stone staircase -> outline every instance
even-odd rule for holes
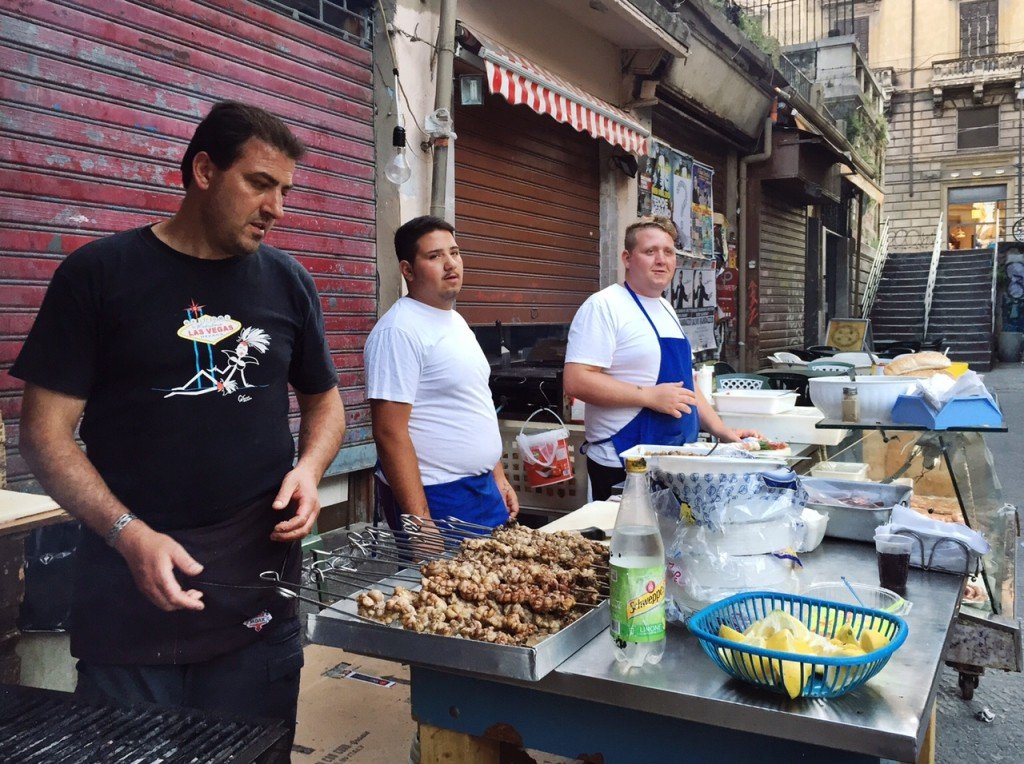
[[[991,285],[993,252],[989,250],[943,251],[939,260],[928,328],[928,339],[943,337],[952,360],[966,362],[978,370],[988,370],[992,364],[992,316]],[[893,341],[921,341],[924,333],[924,304],[931,253],[890,254],[884,269],[871,315],[873,336],[876,342]]]

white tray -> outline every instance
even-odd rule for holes
[[[798,406],[786,412],[774,414],[764,414],[720,412],[720,417],[727,426],[736,429],[753,429],[761,433],[769,439],[792,443],[801,443],[836,446],[849,434],[848,430],[816,429],[815,425],[824,418],[822,412],[815,407],[805,406]]]
[[[795,407],[799,395],[795,392],[780,390],[727,390],[714,393],[713,398],[716,409],[720,412],[750,413],[757,414],[775,414],[789,411]]]
[[[641,444],[621,453],[623,459],[633,456],[645,457],[650,469],[657,468],[674,473],[749,473],[769,471],[787,463],[785,457],[764,456],[755,458],[747,455],[727,456],[719,456],[717,452],[709,456],[679,453],[680,450],[692,450],[689,443],[679,447],[648,445]]]

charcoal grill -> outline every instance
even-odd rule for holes
[[[186,709],[171,709],[148,704],[125,706],[79,701],[72,694],[31,688],[0,685],[0,762],[10,764],[115,764],[131,762],[135,764],[236,764],[256,761],[288,732],[283,722],[270,720],[245,720]]]

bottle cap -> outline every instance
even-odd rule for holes
[[[853,387],[844,387],[843,392],[844,396],[857,396],[857,388]]]
[[[625,461],[625,468],[627,473],[647,473],[647,465],[645,457],[627,457]]]

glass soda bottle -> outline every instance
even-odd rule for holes
[[[611,629],[616,659],[633,667],[658,663],[664,654],[666,634],[665,605],[666,567],[663,545],[656,516],[650,503],[646,460],[641,457],[630,457],[626,459],[627,477],[610,544],[610,595]]]

